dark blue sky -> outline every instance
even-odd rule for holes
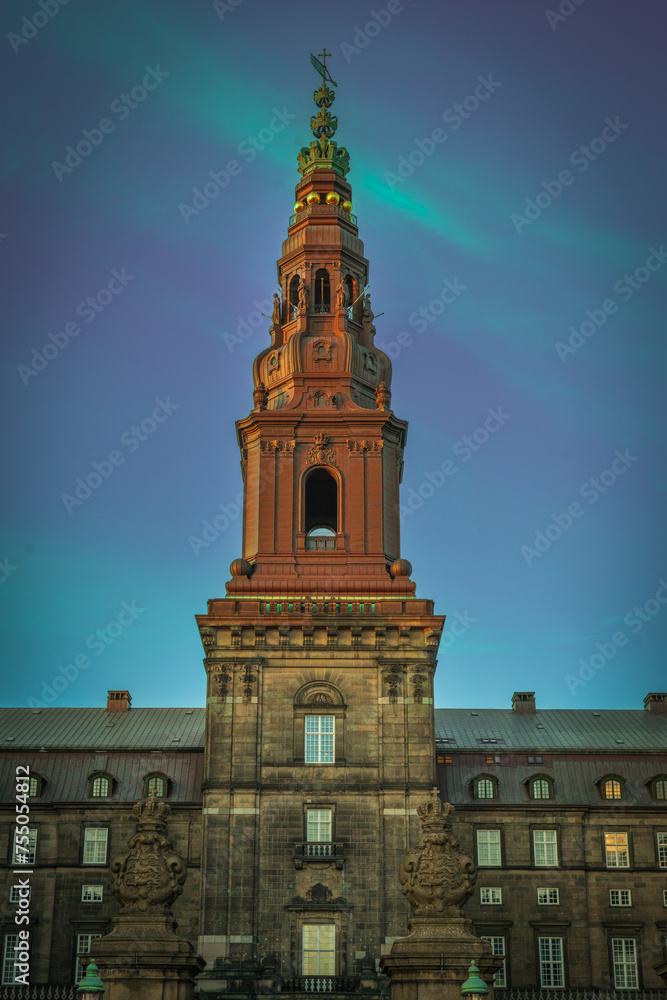
[[[350,150],[354,208],[369,259],[379,344],[394,357],[393,407],[410,422],[403,487],[403,555],[413,563],[418,592],[449,617],[436,678],[436,706],[508,706],[513,690],[535,690],[541,707],[639,707],[647,690],[664,690],[667,605],[665,530],[664,302],[667,272],[664,178],[664,3],[603,0],[555,4],[477,0],[321,4],[257,0],[211,2],[6,0],[2,10],[4,133],[1,235],[5,347],[1,378],[6,438],[2,570],[4,703],[102,705],[108,688],[130,688],[135,705],[203,705],[202,652],[193,616],[224,591],[229,562],[240,554],[240,523],[235,512],[241,481],[234,422],[252,408],[251,360],[268,341],[267,308],[297,183],[296,152],[308,140],[315,75],[308,56],[327,46],[337,84],[338,141]],[[223,504],[229,525],[203,536]],[[91,495],[75,488],[93,472]]]

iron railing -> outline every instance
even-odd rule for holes
[[[662,989],[635,990],[591,989],[542,989],[538,988],[510,989],[495,987],[494,992],[497,1000],[667,1000],[667,991]]]
[[[44,984],[40,985],[12,985],[0,986],[0,1000],[77,1000],[77,988],[73,985],[57,985]]]
[[[341,843],[327,842],[302,842],[294,845],[294,855],[296,858],[311,859],[320,859],[324,860],[333,859],[339,859],[344,857],[344,845]]]
[[[319,993],[353,993],[357,989],[358,981],[357,977],[325,976],[302,976],[286,979],[282,992],[304,993],[308,994]]]

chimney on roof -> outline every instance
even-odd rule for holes
[[[536,714],[535,692],[515,692],[512,697],[512,710],[517,713],[522,714]]]
[[[667,714],[667,693],[648,693],[644,699],[644,709],[655,714]]]
[[[131,706],[131,696],[128,690],[122,690],[120,691],[108,691],[107,707],[107,711],[118,712],[127,712]]]

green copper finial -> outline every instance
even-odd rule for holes
[[[311,54],[310,59],[313,66],[322,78],[321,84],[313,93],[313,98],[318,110],[316,115],[311,116],[310,124],[315,140],[309,147],[302,147],[298,157],[299,169],[304,177],[314,169],[332,169],[344,177],[349,169],[349,154],[345,148],[338,149],[335,142],[330,141],[335,133],[338,125],[337,117],[332,115],[329,109],[337,96],[332,88],[337,86],[326,66],[326,58],[332,54],[325,50],[317,57]]]
[[[485,997],[489,991],[487,985],[481,978],[479,974],[479,969],[473,960],[468,968],[468,978],[463,984],[461,988],[461,994],[465,997],[473,997],[471,996]]]
[[[77,993],[82,994],[103,993],[105,990],[104,984],[97,974],[98,970],[95,961],[91,960],[87,967],[85,976],[79,983],[77,987]]]

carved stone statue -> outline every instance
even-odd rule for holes
[[[476,868],[471,858],[461,850],[459,844],[450,834],[451,825],[449,819],[455,808],[450,804],[441,802],[437,788],[434,788],[428,801],[419,806],[417,811],[422,821],[423,833],[414,847],[407,851],[399,871],[399,880],[404,894],[414,908],[416,916],[425,917],[462,916],[461,907],[472,894],[477,875]]]
[[[273,293],[273,300],[272,324],[279,325],[281,321],[281,303],[279,295],[277,293]]]
[[[337,307],[347,307],[348,303],[348,295],[347,288],[342,280],[337,286],[336,297]]]
[[[171,808],[164,800],[158,798],[153,788],[147,798],[134,804],[133,811],[137,819],[137,833],[129,840],[127,852],[112,861],[109,871],[112,891],[122,906],[130,910],[143,912],[169,908],[181,893],[187,876],[187,869],[182,859],[174,850],[165,833]]]
[[[308,305],[308,285],[303,277],[299,286],[298,297],[298,305],[300,310],[306,310]]]

